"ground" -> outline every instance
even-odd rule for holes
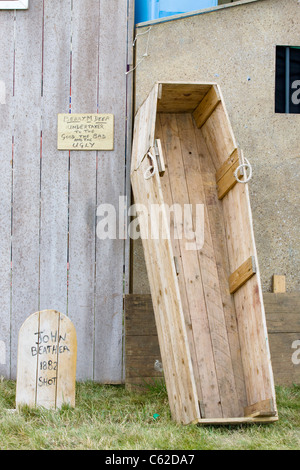
[[[157,450],[278,450],[300,450],[300,386],[286,387],[276,387],[280,421],[270,425],[253,425],[213,427],[181,426],[171,421],[166,390],[160,385],[148,389],[146,393],[135,393],[127,391],[123,386],[104,386],[90,382],[76,384],[76,409],[65,406],[60,411],[49,411],[42,409],[23,409],[18,413],[10,411],[15,408],[15,382],[1,379],[0,384],[0,450]]]

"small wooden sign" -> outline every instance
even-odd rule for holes
[[[4,9],[8,9],[12,10],[17,9],[28,9],[28,0],[0,0],[0,10]]]
[[[58,150],[114,150],[114,114],[58,114]]]
[[[77,348],[76,331],[69,318],[54,310],[46,310],[33,314],[25,321],[20,330],[19,334],[18,351],[17,374],[16,404],[17,408],[23,405],[33,406],[42,406],[49,409],[54,408],[60,408],[64,402],[75,407],[75,392],[76,370]]]

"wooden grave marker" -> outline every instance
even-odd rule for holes
[[[28,317],[19,330],[17,374],[16,404],[17,408],[23,405],[33,406],[42,406],[49,409],[61,407],[64,402],[75,408],[75,389],[76,375],[77,343],[75,327],[68,317],[54,310],[37,312]]]

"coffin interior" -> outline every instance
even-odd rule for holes
[[[180,206],[183,214],[185,206],[192,207],[189,231],[182,223],[189,224],[185,219],[178,218],[178,213],[170,211],[171,240],[183,313],[200,413],[199,423],[229,422],[241,419],[249,420],[272,421],[276,419],[274,386],[267,337],[259,271],[232,296],[229,287],[229,278],[250,256],[257,261],[247,185],[237,184],[220,201],[215,175],[237,147],[222,98],[203,123],[198,127],[195,111],[204,99],[209,103],[208,95],[214,84],[177,84],[167,83],[157,85],[157,107],[154,138],[160,140],[166,170],[160,179],[163,201],[169,207]],[[196,250],[186,248],[191,241],[186,235],[198,231],[202,213],[204,216],[204,244]],[[150,287],[155,301],[156,287],[154,281]],[[203,207],[197,212],[196,206]]]

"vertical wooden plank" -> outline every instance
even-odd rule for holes
[[[132,194],[130,176],[131,159],[132,149],[133,118],[134,98],[134,91],[133,87],[134,81],[134,77],[132,73],[126,75],[126,121],[127,125],[126,130],[126,142],[125,146],[126,156],[125,193],[127,202],[126,213],[126,221],[130,221],[128,215],[132,200]],[[127,0],[127,72],[133,68],[134,60],[133,42],[134,38],[135,0]],[[132,274],[131,267],[131,240],[128,234],[128,228],[127,231],[127,239],[125,240],[124,255],[124,295],[130,294],[131,286],[131,278]],[[124,331],[123,350],[123,378],[125,381],[125,333]]]
[[[63,403],[67,403],[74,407],[75,405],[76,368],[77,352],[77,336],[75,328],[69,318],[59,313],[59,343],[60,347],[58,361],[57,383],[56,396],[56,407],[60,408]]]
[[[228,117],[223,101],[217,105],[217,106],[202,128],[202,133],[216,169],[217,171],[229,157],[237,146]],[[219,92],[222,97],[220,90],[219,91]]]
[[[251,302],[248,296],[244,296],[241,291],[235,294],[234,298],[239,328],[239,333],[241,345],[248,402],[250,404],[255,403],[261,400],[257,393],[257,387],[254,385],[261,383],[261,378],[260,371],[257,371],[256,367],[258,359],[257,353],[258,349],[257,339],[253,325],[252,308],[246,316],[244,313],[246,303]],[[224,198],[222,203],[223,207],[228,251],[229,256],[230,272],[234,272],[253,252],[252,248],[252,244],[249,244],[249,222],[246,224],[245,231],[248,235],[244,237],[243,230],[243,223],[241,219],[241,208],[237,205],[241,194],[239,192],[243,190],[242,185],[238,185]],[[239,193],[234,197],[235,192]]]
[[[101,0],[100,5],[99,67],[99,113],[113,113],[115,117],[115,133],[114,150],[109,152],[99,152],[97,178],[97,207],[101,204],[110,204],[114,207],[117,218],[120,222],[117,226],[120,230],[116,235],[116,239],[96,239],[96,293],[95,316],[95,380],[104,383],[116,383],[123,382],[123,364],[122,360],[123,350],[122,338],[123,334],[123,287],[125,242],[120,232],[123,228],[123,224],[121,220],[124,215],[123,209],[119,204],[119,198],[124,196],[126,188],[125,182],[126,174],[125,145],[126,127],[126,87],[127,19],[127,3],[123,0]]]
[[[36,403],[37,370],[38,358],[37,350],[38,352],[39,334],[40,312],[36,312],[28,317],[24,322],[19,330],[17,352],[18,350],[17,365],[16,403],[17,408],[23,404],[34,407]]]
[[[13,210],[12,233],[12,329],[11,333],[12,345],[11,355],[12,359],[12,377],[15,377],[16,368],[17,333],[27,315],[38,310],[39,296],[39,235],[40,169],[41,113],[41,86],[43,3],[39,0],[32,0],[30,4],[30,11],[18,11],[16,19],[15,68],[15,123],[13,181]]]
[[[211,115],[221,100],[218,87],[212,85],[210,89],[202,100],[193,113],[193,116],[196,122],[198,128],[202,127]]]
[[[200,416],[196,385],[193,372],[180,295],[174,263],[173,252],[170,239],[153,239],[149,236],[148,238],[143,238],[143,246],[153,302],[163,365],[172,415],[175,420],[185,424],[189,424]],[[144,159],[139,171],[132,171],[131,176],[136,203],[145,204],[149,211],[152,204],[164,204],[159,178],[156,173],[145,185],[144,174],[149,163]],[[163,210],[162,230],[167,230],[167,217]],[[149,233],[151,233],[151,224],[153,220],[149,217]]]
[[[13,102],[14,58],[14,13],[10,11],[1,11],[0,46],[0,126],[1,130],[0,137],[0,173],[1,177],[0,194],[1,203],[0,206],[0,260],[0,332],[0,376],[10,377],[10,306],[11,272],[11,203],[12,181],[12,142],[14,129],[13,128]]]
[[[219,390],[216,370],[216,366],[208,316],[201,272],[196,251],[185,250],[185,245],[187,241],[184,233],[178,243],[179,243],[183,267],[183,273],[189,305],[194,337],[196,356],[199,371],[202,393],[202,397],[205,408],[205,415],[207,418],[214,417],[222,417],[221,399]],[[183,206],[190,203],[187,184],[185,178],[185,171],[182,156],[181,142],[179,136],[179,131],[175,114],[161,114],[161,120],[165,150],[165,155],[170,181],[173,204],[179,204]]]
[[[220,286],[220,291],[224,312],[224,317],[226,325],[229,344],[237,392],[237,397],[240,404],[240,410],[243,410],[247,403],[243,366],[241,358],[241,352],[238,329],[234,301],[229,291],[228,284],[228,278],[230,273],[223,210],[222,205],[218,198],[214,182],[215,168],[202,135],[202,131],[196,128],[195,123],[195,131],[197,144],[197,148],[199,153],[199,161],[205,196],[206,205],[210,228],[210,233],[214,248],[214,252]]]
[[[233,189],[223,200],[223,205],[226,223],[227,239],[230,263],[230,268],[232,272],[251,256],[255,257],[257,275],[252,278],[234,294],[234,298],[237,314],[246,382],[248,401],[249,405],[268,399],[275,396],[272,370],[271,365],[268,338],[259,270],[254,238],[248,189],[247,185],[238,184]]]
[[[42,128],[42,161],[41,184],[41,229],[40,252],[40,310],[55,309],[63,313],[67,313],[67,252],[68,230],[68,168],[69,152],[57,151],[57,114],[61,112],[68,113],[70,90],[70,59],[71,37],[71,0],[67,0],[63,2],[56,2],[54,8],[52,0],[45,0],[44,9],[44,44],[43,67],[43,105]]]
[[[134,81],[134,75],[131,73],[126,75],[126,121],[127,125],[126,134],[126,177],[125,192],[127,199],[127,215],[131,202],[131,192],[130,169],[131,165],[132,143],[133,123],[134,93],[134,89],[133,85]],[[127,0],[127,71],[132,69],[134,62],[134,53],[133,46],[134,34],[135,0]],[[131,242],[129,236],[125,243],[125,294],[128,294],[130,289],[130,246]]]
[[[36,385],[36,405],[48,408],[55,408],[57,385],[57,380],[59,357],[59,330],[60,316],[59,312],[52,310],[46,310],[44,311],[38,312],[39,318],[39,326],[37,340],[37,356]]]
[[[195,209],[197,204],[204,204],[205,208],[204,215],[204,221],[194,221],[194,227],[201,222],[204,223],[204,245],[198,252],[193,254],[198,258],[202,281],[209,324],[218,381],[223,417],[233,417],[240,416],[243,411],[239,406],[231,356],[231,352],[226,325],[223,301],[221,293],[221,288],[215,252],[214,239],[210,222],[209,213],[209,207],[205,196],[203,180],[193,121],[191,114],[182,114],[176,116],[181,146],[183,163],[187,185],[189,201]],[[212,181],[214,184],[214,176]]]
[[[178,232],[174,214],[171,214],[170,219],[170,229],[173,252],[178,262],[179,268],[179,274],[177,278],[178,280],[185,321],[186,329],[189,342],[189,346],[191,353],[191,357],[199,401],[203,402],[202,391],[195,344],[196,335],[193,329],[189,303],[187,293],[188,295],[184,277],[184,270],[178,237]],[[171,188],[170,184],[169,171],[166,171],[164,176],[161,180],[162,191],[163,191],[164,202],[171,208],[173,204]],[[163,130],[161,124],[161,118],[159,114],[157,116],[156,137],[160,139],[163,147],[163,153],[167,155],[163,140]]]
[[[95,222],[96,200],[96,152],[82,151],[72,151],[70,157],[70,185],[69,226],[69,270],[68,314],[75,326],[77,332],[78,350],[77,380],[93,379],[94,344],[94,295],[95,261]],[[72,113],[97,113],[98,62],[99,0],[78,0],[73,2],[72,19],[72,68],[71,109]]]

